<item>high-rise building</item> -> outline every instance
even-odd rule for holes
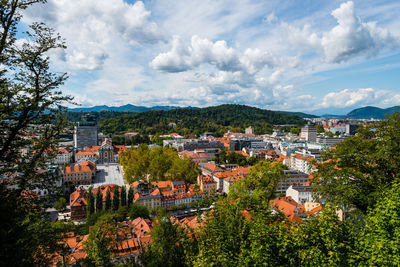
[[[301,129],[301,137],[305,139],[306,141],[315,142],[316,142],[317,136],[317,132],[316,128],[312,125],[311,124],[307,124],[306,126]]]
[[[83,117],[83,121],[77,123],[74,128],[74,147],[77,149],[82,149],[89,146],[97,146],[98,144],[98,130],[96,122],[93,116],[91,116],[87,114]]]

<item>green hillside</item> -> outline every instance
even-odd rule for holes
[[[394,112],[395,111],[400,111],[400,106],[396,106],[384,109],[376,107],[371,106],[367,106],[362,108],[356,109],[350,112],[346,115],[347,118],[362,119],[371,119],[369,118],[381,119],[385,118],[386,114],[390,114]]]
[[[145,112],[128,114],[99,122],[99,130],[105,133],[121,133],[129,131],[137,131],[143,134],[170,133],[172,129],[167,125],[172,122],[177,124],[176,128],[173,131],[183,135],[193,134],[198,136],[206,132],[213,132],[220,137],[227,130],[243,132],[246,127],[251,126],[255,129],[255,134],[266,133],[272,133],[273,125],[282,124],[294,124],[299,126],[305,123],[303,119],[297,116],[288,114],[241,105],[226,104],[218,106],[196,109],[178,109],[166,111],[149,111]]]

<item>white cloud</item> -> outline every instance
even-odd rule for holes
[[[205,38],[203,39],[197,36],[192,36],[190,46],[186,47],[183,46],[179,37],[175,36],[173,39],[171,52],[161,53],[153,59],[150,65],[155,69],[167,72],[180,72],[195,68],[203,64],[207,63],[214,66],[220,70],[238,70],[239,66],[239,59],[236,51],[232,48],[227,46],[226,42],[222,40],[214,43]]]
[[[399,102],[395,103],[396,101],[400,99],[400,95],[395,93],[391,91],[383,90],[376,90],[372,88],[360,88],[358,89],[345,89],[341,91],[335,92],[331,92],[325,95],[322,103],[317,107],[321,108],[336,107],[336,108],[351,107],[363,106],[368,105],[387,105],[391,103],[395,105],[400,103]]]
[[[150,13],[140,0],[131,5],[122,0],[107,1],[87,0],[49,0],[45,7],[42,5],[35,5],[25,11],[23,22],[28,23],[35,21],[44,21],[51,27],[55,28],[67,42],[67,47],[65,59],[72,69],[81,70],[92,70],[101,68],[113,49],[116,43],[124,43],[135,46],[139,46],[143,44],[153,44],[159,41],[165,40],[165,34],[155,23],[150,21]]]
[[[384,29],[377,26],[375,22],[364,23],[355,13],[353,2],[349,1],[350,2],[343,3],[339,8],[332,11],[331,15],[337,19],[338,25],[336,26],[328,32],[323,34],[321,44],[324,50],[326,59],[329,62],[340,62],[345,61],[359,55],[371,56],[376,55],[379,51],[385,47],[395,46],[397,42],[387,29]]]
[[[349,1],[340,5],[341,6],[330,13],[337,20],[337,25],[328,31],[319,34],[312,30],[310,24],[305,24],[302,28],[298,28],[285,22],[281,22],[281,27],[286,33],[286,37],[290,44],[294,45],[299,50],[323,51],[326,63],[338,63],[346,61],[358,56],[372,57],[376,55],[385,48],[391,48],[396,47],[400,44],[399,39],[393,36],[388,29],[378,27],[376,21],[368,22],[364,22],[356,15],[353,1]]]

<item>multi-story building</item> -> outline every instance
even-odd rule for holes
[[[209,196],[215,195],[217,189],[217,185],[216,181],[209,176],[207,175],[199,175],[197,178],[197,183],[199,186],[201,191],[208,195]]]
[[[78,122],[76,126],[75,124],[74,131],[74,147],[77,149],[82,149],[89,146],[96,146],[98,143],[98,130],[97,126],[95,122]]]
[[[301,129],[301,137],[305,139],[306,141],[315,142],[316,142],[317,136],[317,131],[315,127],[310,124],[307,124],[306,126]]]
[[[189,139],[176,139],[174,140],[164,140],[163,142],[163,146],[166,146],[175,147],[179,153],[180,152],[185,150],[189,151],[193,151],[197,149],[218,149],[223,150],[225,145],[221,142],[217,140],[211,140]]]
[[[138,193],[137,192],[134,196],[134,201],[136,204],[145,206],[149,209],[157,209],[161,207],[161,200],[162,196],[160,190],[157,188],[150,193],[146,195],[142,195]]]
[[[58,149],[57,150],[57,155],[56,153],[55,163],[59,165],[63,165],[71,163],[72,157],[72,152],[67,148],[60,148]]]
[[[86,218],[86,209],[87,203],[86,199],[87,193],[83,188],[80,187],[70,195],[70,200],[71,216],[71,220],[80,220]]]
[[[356,131],[359,127],[359,125],[355,124],[346,124],[346,128],[345,133],[348,135],[355,135],[356,133]]]
[[[89,161],[86,161],[79,164],[72,165],[64,167],[63,179],[63,183],[84,184],[91,184],[93,181],[95,177],[96,171],[96,166],[93,162]]]
[[[313,169],[312,162],[313,161],[317,159],[311,155],[305,155],[298,153],[292,153],[290,157],[290,169],[309,174]]]
[[[317,143],[329,145],[331,146],[341,142],[346,138],[342,137],[318,137],[316,141]]]
[[[309,180],[309,174],[302,172],[294,170],[284,170],[284,178],[279,181],[277,187],[277,192],[282,193],[286,192],[287,189],[291,186],[305,186],[308,184]]]
[[[291,185],[286,191],[286,196],[289,196],[298,203],[302,204],[313,201],[312,193],[312,189],[310,185],[302,186],[297,186]]]

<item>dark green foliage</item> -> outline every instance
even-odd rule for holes
[[[66,209],[66,199],[64,197],[60,197],[58,201],[55,203],[54,208],[59,211],[62,211]]]
[[[380,199],[373,210],[370,210],[367,217],[365,227],[363,227],[362,232],[356,246],[359,250],[355,258],[355,262],[365,266],[400,266],[400,210],[400,184],[397,180],[393,185],[393,186],[384,191]]]
[[[125,221],[127,219],[128,215],[128,213],[129,211],[127,206],[120,206],[117,211],[114,212],[115,220],[118,222]]]
[[[111,208],[112,201],[111,200],[111,195],[109,190],[107,190],[105,204],[105,210],[109,211]]]
[[[181,180],[187,183],[194,183],[199,173],[199,170],[196,164],[190,159],[185,158],[181,159],[173,148],[164,147],[150,148],[146,145],[141,144],[137,149],[133,149],[126,151],[120,153],[120,162],[124,169],[124,178],[129,184],[133,182],[148,177],[152,181],[175,180]]]
[[[199,252],[194,260],[195,266],[233,266],[238,264],[243,251],[245,250],[248,245],[248,238],[250,229],[249,222],[243,216],[242,211],[238,205],[225,202],[219,202],[213,212],[208,216],[203,229],[202,230],[199,235]]]
[[[114,211],[118,210],[120,203],[120,199],[118,187],[114,187],[113,191],[112,208]]]
[[[128,217],[132,220],[133,220],[139,217],[142,218],[149,218],[149,211],[146,206],[134,204],[131,204],[130,209],[129,207]]]
[[[87,212],[87,217],[94,213],[95,208],[94,204],[94,200],[95,202],[94,196],[92,192],[93,187],[90,187],[88,191],[87,197],[86,201],[87,199],[87,204],[86,208]]]
[[[349,266],[351,261],[351,254],[355,241],[356,235],[354,225],[352,226],[350,222],[348,223],[340,222],[334,209],[330,207],[325,207],[324,211],[317,217],[313,218],[305,223],[300,225],[299,228],[293,228],[292,233],[296,247],[298,262],[296,265],[303,266]]]
[[[355,208],[365,214],[369,208],[373,208],[379,198],[381,193],[397,179],[399,178],[400,170],[400,113],[394,113],[392,116],[375,126],[376,130],[371,130],[371,126],[367,128],[359,128],[357,136],[351,136],[347,138],[342,142],[336,145],[336,149],[330,150],[323,155],[323,159],[332,159],[318,166],[318,172],[313,176],[322,178],[314,181],[313,188],[318,195],[338,205],[345,206],[348,211],[351,208]]]
[[[248,209],[265,208],[264,204],[274,197],[277,185],[280,180],[285,178],[283,171],[286,167],[280,163],[272,163],[268,161],[261,161],[250,169],[250,173],[248,178],[237,181],[231,188],[229,192],[228,198],[232,200],[236,200],[239,205],[244,209]]]
[[[184,233],[177,224],[172,224],[169,217],[159,217],[154,221],[153,228],[151,232],[151,236],[152,242],[146,247],[141,259],[144,266],[164,266],[168,267],[181,266],[186,266],[184,244],[183,246],[182,242],[185,237]]]
[[[121,189],[121,197],[120,195],[121,201],[121,206],[126,206],[127,204],[127,199],[126,190],[125,186],[122,186]]]
[[[213,160],[218,164],[238,164],[238,165],[246,167],[247,166],[251,166],[255,165],[258,161],[254,156],[248,158],[243,155],[230,151],[232,152],[228,152],[224,150],[223,150],[215,156]]]
[[[100,188],[98,188],[96,195],[96,212],[98,212],[103,210],[103,196],[102,196]]]
[[[229,129],[237,131],[244,131],[245,128],[251,125],[257,134],[272,132],[272,124],[293,124],[300,125],[304,124],[304,120],[297,116],[241,105],[235,105],[227,104],[214,107],[210,107],[198,109],[178,109],[166,111],[150,111],[125,115],[106,120],[99,123],[100,130],[106,133],[122,133],[131,130],[137,131],[143,134],[163,134],[175,131],[182,135],[194,134],[198,136],[206,132],[213,132],[220,136]],[[171,122],[175,122],[178,125],[173,129],[167,125]]]
[[[62,106],[71,101],[70,97],[63,95],[58,88],[63,84],[67,77],[66,73],[51,73],[50,68],[50,61],[47,56],[57,49],[61,50],[65,47],[61,38],[43,24],[35,23],[23,29],[18,24],[25,10],[35,3],[41,3],[46,2],[41,0],[21,0],[17,1],[2,0],[0,6],[0,157],[0,209],[1,213],[0,224],[0,266],[48,266],[52,256],[56,252],[59,235],[47,220],[43,210],[59,196],[55,187],[56,177],[47,172],[37,171],[46,169],[46,159],[44,155],[46,151],[49,158],[56,156],[49,151],[55,151],[59,134],[63,128],[65,121],[62,115],[64,110]],[[39,199],[28,191],[36,188],[45,189],[50,193],[43,199]],[[28,153],[22,158],[21,151],[25,148],[29,148]],[[41,125],[40,129],[36,127],[36,132],[32,132],[32,125]],[[18,174],[11,179],[7,179],[11,174]],[[17,189],[7,189],[10,184]],[[17,38],[27,42],[16,42]]]
[[[132,187],[129,187],[127,199],[127,206],[129,207],[131,206],[133,202],[134,192]]]
[[[114,214],[107,213],[99,217],[97,221],[90,231],[89,237],[85,243],[86,247],[85,248],[88,255],[88,259],[97,266],[111,266],[112,247],[113,247],[112,241],[117,231],[117,225]]]

